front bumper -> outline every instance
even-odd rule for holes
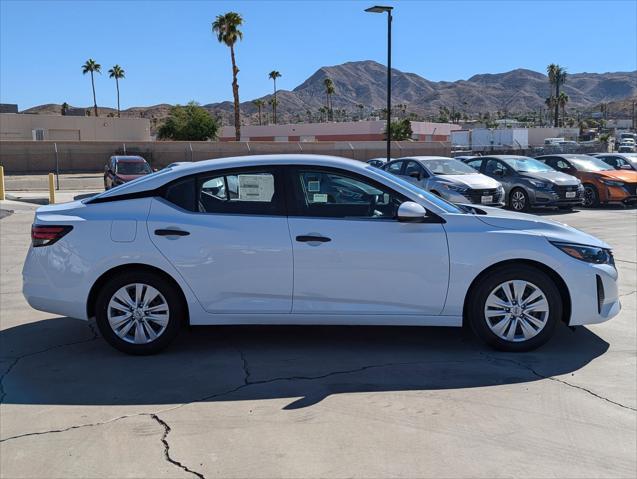
[[[618,276],[616,268],[611,265],[601,265],[586,263],[573,259],[579,263],[576,268],[570,268],[562,273],[564,280],[569,286],[569,292],[571,296],[571,314],[568,325],[573,326],[602,323],[616,316],[621,311],[621,304],[619,299],[617,282]]]
[[[477,205],[493,207],[500,207],[504,206],[504,193],[502,189],[500,193],[498,193],[493,190],[484,190],[487,193],[483,194],[483,190],[471,190],[463,194],[452,190],[443,190],[441,194],[443,198],[453,203],[461,204],[465,204],[469,203]],[[492,196],[492,201],[484,203],[481,201],[483,196]]]
[[[584,201],[583,196],[584,188],[570,189],[557,189],[545,190],[537,189],[529,191],[530,201],[533,206],[575,206],[582,205]],[[575,193],[575,196],[570,198],[566,196],[569,193]]]

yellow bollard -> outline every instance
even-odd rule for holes
[[[0,200],[5,200],[5,189],[4,174],[4,170],[3,166],[0,166]]]
[[[54,174],[49,172],[48,176],[49,188],[49,204],[55,204],[55,197],[54,178]]]

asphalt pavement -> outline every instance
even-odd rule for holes
[[[3,202],[1,207],[14,213],[0,220],[0,378],[0,478],[182,478],[205,477],[242,478],[529,477],[634,477],[637,473],[637,210],[619,208],[544,214],[605,239],[615,249],[623,307],[621,315],[604,324],[578,328],[574,332],[561,325],[548,345],[532,353],[506,354],[489,350],[464,329],[385,327],[209,327],[184,330],[170,348],[155,357],[129,357],[114,350],[103,341],[92,324],[32,310],[22,297],[20,273],[29,242],[29,231],[35,206],[17,202]],[[370,278],[370,288],[383,287],[382,278]]]

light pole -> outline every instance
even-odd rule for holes
[[[386,154],[388,163],[391,157],[391,35],[392,13],[393,7],[389,6],[374,6],[366,9],[365,12],[374,13],[387,13],[388,26],[387,27],[387,108],[387,123],[386,146],[387,151]]]

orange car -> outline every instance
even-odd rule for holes
[[[537,158],[557,170],[577,177],[584,184],[584,207],[593,207],[612,202],[620,202],[626,204],[637,204],[637,171],[627,170],[617,170],[596,157],[582,154],[557,154],[541,156]]]

